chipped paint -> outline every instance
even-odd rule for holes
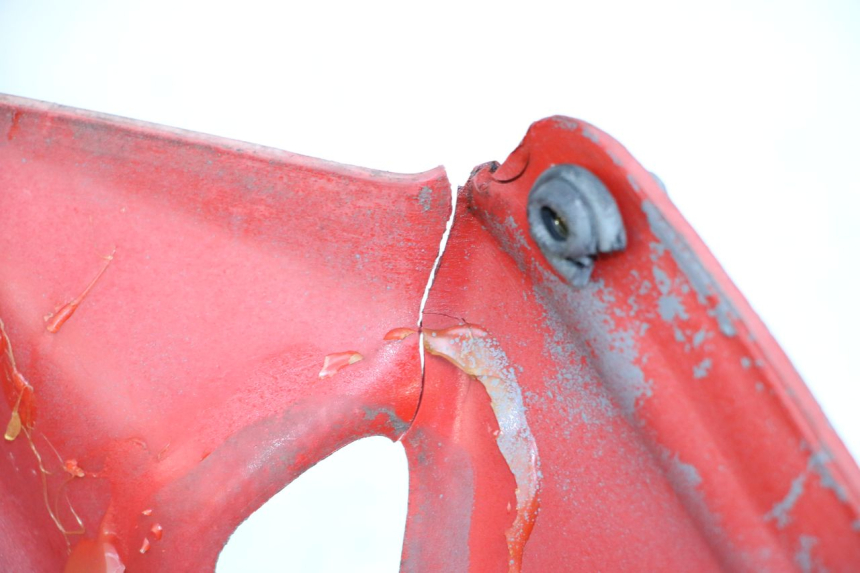
[[[798,548],[794,557],[794,564],[804,573],[810,573],[814,570],[819,568],[812,554],[814,547],[819,543],[816,537],[808,535],[801,535],[798,540]]]
[[[838,483],[829,468],[828,464],[832,462],[832,457],[825,449],[812,454],[809,459],[809,467],[819,478],[820,484],[823,488],[831,490],[841,502],[846,503],[850,500],[842,484]]]
[[[682,303],[678,297],[674,295],[663,295],[658,302],[658,311],[662,319],[667,322],[671,322],[678,318],[682,320],[688,320],[689,317]]]
[[[578,129],[579,125],[577,121],[571,118],[564,116],[554,116],[550,118],[557,127],[567,130],[571,131],[575,131]]]
[[[849,502],[847,493],[843,487],[833,476],[828,465],[832,461],[830,454],[823,449],[810,454],[806,467],[800,475],[793,479],[788,492],[784,498],[775,504],[765,516],[765,521],[775,521],[778,529],[782,529],[793,521],[790,513],[804,492],[806,483],[811,473],[816,475],[822,488],[832,491],[840,502],[845,503]],[[807,445],[802,444],[802,449],[808,449]]]
[[[704,358],[700,364],[694,366],[693,371],[693,379],[700,379],[706,377],[709,371],[713,364],[711,358]]]
[[[409,336],[417,333],[417,330],[408,328],[396,328],[389,331],[384,335],[383,340],[388,341],[403,340]]]
[[[583,137],[587,138],[594,143],[599,144],[600,140],[598,134],[587,127],[583,127],[582,132]]]
[[[638,183],[633,175],[634,174],[628,173],[627,176],[627,181],[636,192],[639,192],[640,190]]]
[[[418,196],[418,200],[424,212],[430,211],[432,204],[432,189],[427,186],[423,186],[419,192]]]
[[[513,524],[506,532],[510,560],[509,572],[520,572],[524,547],[534,526],[539,506],[538,494],[540,473],[537,446],[528,423],[522,394],[515,373],[499,343],[480,327],[472,325],[457,325],[449,328],[438,330],[425,330],[424,345],[427,352],[444,358],[482,383],[486,389],[499,426],[496,442],[516,481],[517,512]]]
[[[728,298],[679,232],[672,227],[665,219],[657,207],[651,202],[647,200],[642,202],[642,209],[646,215],[651,231],[669,251],[679,268],[687,278],[690,284],[697,294],[700,304],[712,306],[709,312],[717,321],[720,331],[726,336],[732,337],[737,333],[734,321],[738,319],[738,314]],[[716,303],[711,305],[710,298],[716,298]]]
[[[629,329],[619,329],[611,313],[609,300],[614,300],[614,292],[601,281],[592,281],[582,289],[571,289],[550,271],[532,259],[527,259],[525,255],[530,249],[522,231],[512,217],[508,216],[503,222],[491,218],[487,220],[489,229],[504,251],[511,256],[522,271],[536,274],[533,291],[536,300],[544,310],[544,320],[549,330],[544,346],[556,363],[565,366],[547,383],[563,408],[585,420],[592,420],[593,416],[586,413],[586,408],[604,419],[616,416],[617,411],[608,395],[590,390],[583,386],[582,379],[588,377],[582,365],[571,361],[572,357],[589,357],[598,372],[612,372],[612,376],[600,376],[594,381],[603,385],[614,398],[624,416],[636,424],[635,410],[638,404],[652,396],[653,381],[646,379],[638,363],[640,359],[636,338],[641,328],[633,323]],[[576,404],[569,399],[573,387],[578,388]],[[576,333],[571,331],[569,325],[576,325]],[[650,289],[650,284],[643,284],[642,289]],[[587,402],[580,401],[587,396]]]
[[[701,488],[704,481],[698,469],[692,464],[685,462],[677,452],[672,452],[662,446],[657,446],[658,458],[670,483],[706,535],[708,542],[712,545],[723,560],[724,568],[728,570],[758,570],[751,564],[762,562],[755,557],[739,550],[722,525],[720,515],[712,511]]]
[[[363,407],[365,421],[366,420],[374,420],[381,415],[386,417],[392,429],[398,437],[401,435],[409,428],[410,423],[403,420],[396,414],[393,409],[386,407],[379,407],[375,408],[367,406]]]
[[[804,472],[792,481],[789,491],[783,499],[775,504],[769,512],[765,516],[765,521],[775,521],[778,529],[782,529],[788,525],[792,520],[790,513],[793,508],[804,492],[805,482],[808,474]]]
[[[362,355],[356,351],[346,351],[342,352],[332,353],[325,356],[323,366],[319,374],[319,379],[329,378],[342,369],[363,359]]]

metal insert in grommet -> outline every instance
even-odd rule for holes
[[[533,185],[528,202],[528,216],[531,234],[549,261],[572,286],[583,287],[588,283],[598,254],[623,250],[626,246],[626,235],[622,219],[615,200],[600,180],[585,168],[573,165],[557,165],[545,171]]]

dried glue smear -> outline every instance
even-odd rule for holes
[[[522,394],[513,370],[498,342],[480,327],[465,324],[439,330],[424,329],[424,346],[428,352],[446,359],[468,374],[476,377],[485,387],[491,399],[491,405],[499,425],[497,444],[516,481],[517,514],[511,528],[505,533],[510,557],[509,572],[520,572],[524,547],[533,529],[538,510],[539,460],[535,441],[527,422]]]

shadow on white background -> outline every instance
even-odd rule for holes
[[[474,165],[508,156],[533,120],[557,113],[583,118],[614,136],[666,184],[670,196],[704,239],[786,350],[855,457],[860,453],[860,389],[858,277],[857,261],[860,250],[860,178],[860,4],[855,1],[690,3],[679,1],[480,3],[303,3],[150,1],[145,3],[0,0],[0,91],[258,143],[329,160],[397,172],[418,172],[445,162],[453,185],[463,184]],[[402,535],[406,473],[401,446],[373,441],[359,443],[308,472],[244,525],[224,552],[219,571],[269,570],[396,571]]]

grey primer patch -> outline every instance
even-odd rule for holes
[[[683,305],[678,297],[674,295],[663,295],[658,302],[658,310],[661,317],[664,321],[669,322],[673,321],[676,317],[686,321],[689,318]]]
[[[741,360],[741,366],[745,369],[749,369],[752,365],[752,361],[747,357],[742,357]]]
[[[671,253],[676,263],[685,275],[698,296],[699,302],[704,305],[708,305],[708,298],[712,296],[717,297],[717,304],[708,312],[716,318],[721,332],[726,336],[732,337],[737,333],[733,322],[738,318],[737,312],[731,304],[728,298],[702,264],[683,237],[666,221],[662,214],[652,202],[645,200],[642,204],[642,208],[648,220],[651,231]]]
[[[390,425],[396,434],[396,435],[400,436],[406,432],[410,425],[410,424],[404,421],[390,408],[385,407],[381,408],[373,408],[364,406],[364,420],[374,421],[379,415],[387,416]]]
[[[691,464],[681,461],[676,452],[667,460],[669,461],[668,468],[670,481],[677,487],[684,489],[696,489],[703,481],[697,469]],[[664,459],[668,456],[664,452]]]
[[[608,396],[601,393],[607,389],[615,396],[622,413],[635,423],[634,409],[638,401],[651,397],[653,382],[644,378],[644,373],[636,363],[639,358],[635,332],[638,328],[616,331],[616,325],[604,297],[612,293],[600,282],[588,283],[583,289],[571,289],[547,269],[524,255],[532,250],[523,233],[510,215],[504,222],[489,217],[487,221],[490,232],[506,253],[510,255],[522,272],[536,274],[533,295],[545,312],[545,320],[552,334],[545,342],[546,349],[560,368],[557,376],[547,384],[560,404],[572,414],[588,409],[611,418],[618,412]],[[588,385],[582,381],[590,378],[587,368],[571,360],[575,355],[595,358],[591,365],[600,376],[593,381],[603,383],[601,391],[582,401],[569,399],[572,395],[582,399]]]
[[[635,428],[641,425],[636,414],[636,407],[653,395],[653,381],[646,378],[638,364],[640,357],[635,334],[641,328],[634,323],[629,330],[618,328],[607,301],[614,297],[614,292],[600,281],[591,282],[583,289],[571,289],[551,272],[525,255],[532,251],[522,232],[510,216],[504,221],[485,214],[489,232],[523,272],[534,276],[534,296],[545,312],[544,318],[551,334],[545,338],[545,349],[559,367],[556,376],[546,380],[548,397],[570,417],[580,419],[587,423],[615,417],[619,410]],[[693,465],[685,463],[668,451],[646,438],[647,449],[664,450],[658,457],[664,471],[686,507],[727,570],[764,570],[764,561],[751,566],[751,556],[740,551],[722,528],[719,515],[712,512],[699,487],[703,479]],[[574,424],[565,424],[559,431],[568,440],[575,436],[568,433]],[[571,359],[578,356],[588,357],[588,366]],[[549,402],[538,400],[533,408]],[[593,392],[590,388],[592,383],[599,384]]]
[[[627,176],[627,180],[628,182],[635,191],[640,191],[640,187],[635,179],[632,174],[628,173]]]
[[[816,563],[815,564],[812,554],[813,547],[819,542],[816,537],[808,535],[801,535],[799,538],[799,547],[794,557],[795,565],[804,573],[811,573]]]
[[[635,424],[635,410],[638,403],[652,395],[652,382],[645,379],[643,371],[636,363],[639,357],[635,331],[616,329],[615,324],[601,295],[609,294],[601,282],[591,283],[579,291],[566,288],[555,277],[545,276],[542,288],[536,284],[535,293],[538,300],[547,312],[547,323],[553,331],[553,340],[549,347],[550,352],[559,364],[570,363],[571,356],[592,354],[586,349],[590,347],[593,351],[594,364],[601,380],[615,397],[622,413]],[[567,330],[566,324],[577,324],[576,334]],[[580,337],[585,344],[581,347],[569,339]],[[552,304],[552,300],[563,301],[558,307]]]
[[[693,377],[696,379],[700,379],[706,377],[709,371],[713,364],[711,358],[706,358],[698,365],[694,366],[693,371]]]
[[[431,208],[432,196],[432,189],[426,186],[423,186],[418,195],[418,200],[424,212],[428,212]]]
[[[599,143],[599,139],[598,135],[589,129],[587,128],[583,128],[582,132],[583,136],[595,143]]]
[[[693,348],[697,348],[703,343],[706,338],[707,334],[706,330],[702,329],[695,334],[693,340]]]
[[[837,482],[834,478],[827,463],[831,461],[831,457],[827,451],[822,450],[811,455],[808,463],[810,468],[819,476],[821,486],[834,492],[840,502],[845,503],[848,501],[848,496],[842,485]]]
[[[695,466],[681,460],[677,453],[672,453],[663,446],[658,445],[659,459],[666,475],[674,490],[704,534],[708,542],[712,546],[719,557],[725,570],[762,570],[761,566],[750,563],[750,556],[737,548],[722,527],[719,515],[712,512],[700,489],[703,479]]]
[[[574,131],[578,129],[578,123],[572,119],[568,117],[564,116],[554,116],[552,119],[557,126],[567,130]]]
[[[765,521],[775,520],[778,529],[782,529],[789,524],[792,520],[790,513],[796,503],[803,493],[807,475],[805,472],[792,481],[789,491],[783,500],[775,504],[765,517]]]

